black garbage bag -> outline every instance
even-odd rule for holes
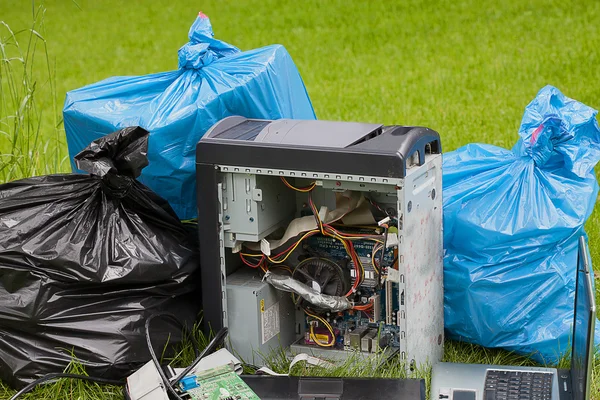
[[[77,166],[91,174],[64,174],[30,178],[0,185],[0,379],[17,388],[49,372],[62,372],[74,357],[85,366],[88,375],[110,379],[122,379],[149,359],[143,324],[149,316],[160,311],[173,313],[181,324],[192,326],[199,310],[194,273],[198,268],[196,250],[186,230],[168,203],[135,179],[148,162],[146,157],[148,132],[138,126],[123,129],[97,140],[76,156]],[[182,331],[175,320],[165,319],[153,325],[152,336],[156,343],[176,343],[179,339],[173,333]]]

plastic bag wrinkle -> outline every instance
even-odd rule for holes
[[[526,108],[519,131],[520,138],[511,151],[490,145],[471,144],[443,155],[445,324],[449,337],[491,347],[499,347],[529,355],[541,362],[554,362],[569,350],[577,265],[577,242],[592,211],[598,195],[598,186],[593,168],[600,158],[600,129],[596,120],[597,111],[564,95],[553,86],[544,87]],[[597,328],[596,339],[600,340],[600,329]]]
[[[197,283],[197,249],[189,234],[167,202],[135,179],[147,163],[146,156],[148,132],[140,128],[127,128],[101,138],[76,157],[79,163],[93,174],[69,174],[35,177],[0,185],[0,327],[0,379],[17,388],[49,372],[62,372],[74,356],[83,364],[90,375],[120,380],[149,360],[144,331],[145,319],[159,311],[172,312],[182,324],[192,327],[200,307]],[[152,329],[157,341],[176,343],[180,340],[181,327],[174,321],[166,320]]]

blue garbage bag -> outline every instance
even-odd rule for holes
[[[139,180],[168,201],[181,220],[196,218],[195,145],[212,125],[227,116],[239,115],[251,118],[274,119],[284,118],[315,119],[313,108],[300,75],[289,54],[282,45],[274,45],[243,52],[231,45],[214,38],[209,18],[200,13],[189,31],[189,42],[178,51],[179,70],[136,77],[113,77],[67,93],[63,114],[69,152],[73,168],[77,172],[73,158],[92,141],[121,128],[138,125],[150,131],[148,154],[149,165],[143,171]]]
[[[576,280],[578,239],[597,199],[598,187],[593,168],[600,159],[600,131],[596,118],[597,111],[564,95],[553,86],[545,86],[526,108],[519,131],[520,138],[512,151],[490,145],[470,144],[443,156],[445,325],[449,337],[489,347],[498,347],[528,355],[540,362],[554,363],[571,348],[574,296]],[[600,330],[596,330],[596,342],[600,338]]]

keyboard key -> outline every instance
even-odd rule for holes
[[[484,395],[484,400],[497,400],[496,393],[496,391],[494,390],[485,390]]]
[[[498,370],[489,370],[486,375],[486,379],[485,388],[492,390],[493,397],[488,397],[497,400],[551,400],[553,374],[537,372],[522,372]]]

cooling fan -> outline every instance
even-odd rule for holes
[[[293,271],[293,278],[323,294],[334,296],[342,296],[346,294],[349,289],[350,281],[348,272],[337,263],[327,258],[315,257],[310,257],[300,262]],[[326,311],[315,306],[304,300],[299,296],[296,303],[302,307],[311,309],[316,312]]]

